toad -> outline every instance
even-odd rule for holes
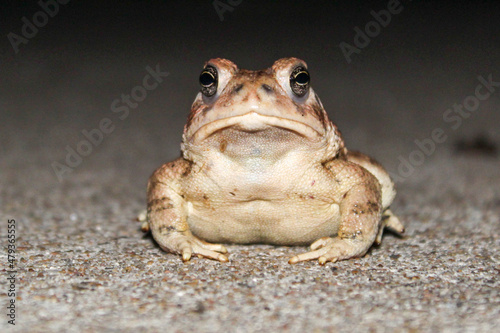
[[[255,71],[240,69],[231,61],[218,58],[206,62],[199,78],[201,88],[192,106],[183,134],[181,148],[182,156],[158,168],[150,178],[147,189],[147,220],[143,225],[143,231],[151,230],[153,237],[163,250],[179,255],[187,262],[193,255],[228,262],[227,249],[220,243],[292,245],[310,245],[310,251],[293,256],[288,263],[316,260],[321,264],[363,256],[373,244],[381,241],[385,226],[401,234],[405,228],[389,208],[395,196],[394,184],[382,166],[371,158],[361,153],[348,151],[339,130],[330,120],[320,100],[311,87],[309,71],[305,62],[296,58],[284,58],[275,62],[271,68]]]

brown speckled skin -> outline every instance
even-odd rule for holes
[[[311,252],[300,254],[290,259],[290,263],[314,259],[322,263],[363,256],[374,242],[380,242],[384,226],[403,233],[403,226],[388,208],[395,195],[393,184],[385,170],[372,159],[362,154],[348,152],[337,128],[329,119],[319,99],[310,87],[304,97],[297,97],[290,88],[290,75],[297,66],[308,67],[302,60],[295,58],[279,59],[270,69],[258,71],[241,70],[229,60],[214,59],[207,62],[218,70],[218,85],[216,94],[211,98],[199,93],[193,104],[184,132],[182,146],[183,156],[162,166],[151,176],[148,186],[148,226],[155,239],[164,250],[182,255],[183,260],[188,260],[194,255],[224,261],[228,260],[224,246],[216,243],[265,243],[281,245],[298,245],[311,244]]]

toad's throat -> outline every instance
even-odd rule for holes
[[[254,111],[252,111],[242,115],[215,120],[199,128],[193,135],[192,140],[196,142],[202,141],[219,131],[231,127],[241,131],[250,132],[257,132],[265,130],[271,127],[275,127],[280,128],[294,132],[300,136],[312,140],[317,140],[322,138],[324,134],[319,132],[312,127],[304,123],[295,120],[274,116],[268,116],[260,114]]]

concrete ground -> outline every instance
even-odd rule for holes
[[[393,18],[392,23],[348,64],[337,45],[342,41],[352,43],[354,28],[370,21],[369,11],[383,9],[386,2],[358,8],[339,1],[321,8],[297,4],[289,15],[276,6],[267,8],[244,2],[226,13],[222,22],[212,5],[182,6],[127,2],[122,9],[69,3],[16,54],[7,40],[2,52],[0,92],[0,211],[2,251],[0,267],[1,331],[38,332],[348,332],[493,332],[500,324],[500,173],[499,162],[500,88],[484,86],[480,78],[500,81],[498,32],[499,6],[486,2],[481,9],[466,1],[456,8],[430,2],[415,4]],[[392,208],[406,226],[404,237],[385,232],[382,244],[371,249],[365,257],[321,266],[312,261],[289,266],[288,259],[307,248],[263,245],[229,245],[229,264],[195,258],[184,264],[177,256],[163,252],[149,235],[142,233],[135,216],[145,208],[145,186],[150,173],[159,165],[178,156],[182,130],[191,103],[198,89],[197,76],[205,60],[222,55],[249,69],[268,67],[279,57],[292,55],[304,58],[309,64],[314,86],[330,116],[344,134],[348,148],[358,149],[378,159],[397,179],[398,194]],[[113,113],[112,102],[141,84],[148,70],[157,66],[170,74],[121,120],[122,112]],[[106,118],[114,128],[84,156],[58,177],[53,165],[67,165],[68,150],[84,146],[85,132],[98,127]],[[23,15],[31,18],[37,6],[10,9],[10,30],[20,33]],[[15,223],[15,283],[9,282],[8,232]],[[480,84],[480,93],[490,92],[468,116],[449,110],[472,101]],[[15,292],[15,327],[7,322],[11,291]],[[316,25],[308,30],[299,17],[307,22],[314,17]],[[271,21],[267,12],[282,15]]]

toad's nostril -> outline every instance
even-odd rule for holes
[[[264,90],[265,91],[268,93],[272,93],[273,91],[273,89],[271,88],[272,87],[266,84],[262,84],[262,86],[261,86]]]
[[[243,84],[238,84],[237,87],[236,85],[232,91],[233,94],[235,94],[239,92],[243,87]]]

